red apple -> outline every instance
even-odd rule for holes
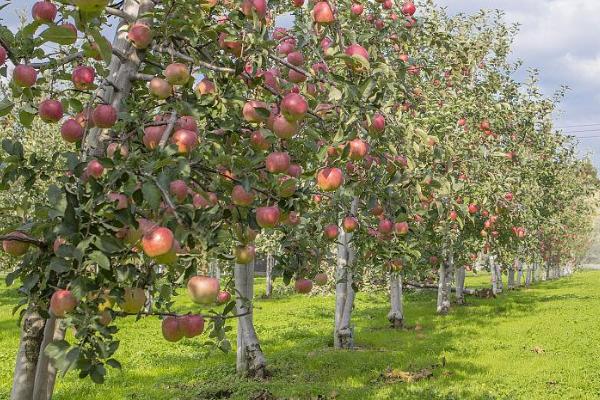
[[[51,314],[58,318],[64,318],[66,314],[72,312],[76,307],[78,302],[72,292],[68,290],[58,290],[53,293],[50,302],[49,310]]]
[[[308,279],[300,278],[302,279],[297,279],[295,282],[295,291],[301,294],[305,294],[309,293],[312,289],[313,285],[312,281]]]
[[[368,152],[369,151],[369,147],[368,143],[358,138],[356,138],[348,143],[349,149],[348,157],[352,160],[356,160],[355,161],[363,159]]]
[[[328,278],[327,274],[323,273],[319,273],[315,275],[314,280],[315,284],[319,286],[323,286],[327,283],[328,279]]]
[[[111,142],[107,147],[106,154],[107,152],[107,157],[111,159],[114,159],[116,153],[118,152],[122,158],[127,158],[129,154],[129,149],[127,145],[123,143],[113,142]]]
[[[354,15],[358,16],[362,14],[364,10],[364,8],[362,4],[358,3],[353,3],[351,7],[351,13]]]
[[[32,15],[34,20],[41,22],[53,22],[56,17],[57,13],[57,8],[52,2],[48,1],[38,1],[33,5],[32,10]]]
[[[281,112],[288,120],[292,121],[296,121],[300,120],[304,118],[308,110],[308,103],[302,95],[292,92],[285,95],[280,104]]]
[[[253,123],[264,122],[269,117],[261,114],[255,109],[263,109],[268,110],[267,104],[263,102],[254,100],[248,100],[243,107],[242,113],[244,118],[247,122],[255,122]]]
[[[297,178],[302,174],[302,168],[300,165],[296,164],[290,164],[289,168],[288,166],[287,174],[290,176]]]
[[[151,43],[153,39],[153,35],[151,30],[149,26],[145,24],[141,23],[134,23],[130,28],[128,32],[128,38],[133,44],[135,48],[140,49],[144,49],[148,47]]]
[[[112,203],[116,203],[115,208],[117,210],[126,209],[128,206],[129,200],[127,196],[121,193],[111,192],[110,191],[107,195],[107,199]]]
[[[0,45],[0,66],[4,65],[8,56],[8,53],[4,47]]]
[[[189,189],[185,181],[181,180],[177,180],[170,182],[169,187],[170,194],[179,202],[183,202],[186,198],[188,193],[188,189]]]
[[[37,78],[37,70],[31,66],[27,65],[20,64],[15,67],[13,71],[13,80],[17,86],[25,88],[31,87],[36,84]]]
[[[324,237],[329,240],[334,240],[338,238],[339,232],[338,226],[335,224],[331,224],[324,227],[323,234]]]
[[[331,7],[327,1],[318,1],[314,6],[312,13],[313,18],[316,23],[321,24],[328,24],[332,23],[335,19]]]
[[[54,123],[59,121],[63,116],[63,109],[62,104],[59,100],[48,99],[41,102],[39,106],[38,111],[40,118],[45,122],[50,123]]]
[[[242,0],[241,10],[244,15],[248,18],[253,18],[254,12],[260,19],[264,19],[266,15],[267,9],[267,0]]]
[[[276,227],[280,219],[281,212],[277,206],[267,206],[265,207],[260,207],[256,209],[256,220],[259,226],[263,228],[271,228]]]
[[[357,219],[353,216],[346,216],[343,220],[342,224],[344,231],[350,233],[356,231],[359,227]]]
[[[220,291],[217,296],[216,302],[218,303],[216,304],[223,304],[228,303],[231,299],[231,295],[229,292],[225,291]]]
[[[176,342],[182,339],[184,335],[180,325],[180,318],[175,316],[166,316],[162,322],[162,332],[163,336],[167,341],[172,342]]]
[[[369,131],[372,133],[380,134],[381,133],[385,130],[385,117],[379,113],[375,113],[371,119],[371,123],[369,127]]]
[[[98,179],[103,175],[104,169],[103,165],[97,160],[96,159],[92,159],[87,165],[85,172],[86,172],[88,176],[95,177],[93,178]]]
[[[273,121],[273,131],[278,138],[285,139],[291,139],[298,131],[298,125],[296,121],[290,121],[280,114],[275,117]]]
[[[213,82],[208,79],[208,78],[204,77],[198,84],[195,91],[201,95],[213,94],[216,92],[216,88]]]
[[[253,191],[246,191],[242,185],[237,185],[233,188],[231,196],[233,204],[240,206],[247,207],[251,205],[254,201],[255,195]]]
[[[72,81],[76,89],[81,90],[85,90],[90,89],[93,85],[95,77],[95,68],[88,66],[79,66],[73,69],[72,76]]]
[[[327,167],[320,170],[317,174],[317,185],[321,190],[326,191],[335,191],[344,183],[344,179],[342,171],[336,167],[331,168]]]
[[[294,51],[287,54],[287,62],[293,65],[297,66],[301,66],[304,62],[304,58],[303,54],[299,51]]]
[[[478,209],[478,206],[475,204],[472,203],[468,205],[468,210],[470,214],[474,214],[477,213]]]
[[[358,61],[358,66],[362,64],[368,64],[369,60],[369,55],[366,49],[360,45],[355,43],[347,47],[344,53],[349,56]],[[353,66],[357,66],[355,62]]]
[[[145,254],[150,257],[156,257],[164,255],[170,252],[174,244],[174,237],[172,232],[169,228],[163,227],[158,227],[147,233],[142,238],[142,248]]]
[[[397,235],[406,235],[409,231],[409,225],[407,222],[403,221],[402,222],[398,222],[394,224],[394,229]]]
[[[204,326],[205,322],[203,316],[195,314],[192,314],[179,317],[179,327],[181,331],[186,338],[192,338],[201,335],[204,330]]]
[[[94,110],[92,116],[93,121],[95,126],[101,128],[110,128],[114,126],[118,118],[117,111],[114,107],[110,105],[103,104],[97,106]]]
[[[378,227],[378,231],[382,234],[387,234],[391,233],[394,227],[394,224],[388,219],[383,219],[379,221]]]
[[[187,283],[188,292],[192,300],[193,301],[198,304],[210,304],[215,302],[220,289],[219,281],[216,278],[204,276],[192,276]]]
[[[412,16],[416,12],[416,8],[412,0],[407,0],[403,5],[401,10],[404,15],[407,16]]]
[[[155,77],[149,82],[148,87],[150,94],[159,99],[166,99],[172,95],[173,91],[171,84],[167,81],[161,78]]]
[[[449,216],[450,220],[455,221],[457,219],[458,215],[456,211],[452,210],[451,212],[450,210]]]
[[[507,192],[509,193],[506,193],[504,197],[506,201],[511,202],[513,199],[513,194],[511,192]]]
[[[267,150],[270,148],[270,144],[268,140],[264,137],[260,131],[253,131],[250,137],[250,143],[253,148],[257,150],[263,150],[261,151]]]
[[[286,173],[290,165],[290,155],[286,152],[273,152],[266,157],[265,163],[267,171],[274,173]]]
[[[166,129],[166,126],[149,126],[144,129],[143,144],[149,149],[155,149],[158,147],[163,134]]]
[[[198,135],[193,131],[185,129],[179,129],[174,133],[171,142],[177,145],[178,150],[180,154],[186,154],[190,152],[198,146]]]
[[[168,83],[175,85],[181,86],[186,84],[189,80],[191,76],[189,69],[185,64],[179,63],[171,63],[165,68],[164,75]]]

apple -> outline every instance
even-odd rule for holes
[[[430,256],[429,259],[429,263],[432,265],[437,265],[439,262],[439,260],[437,256]]]
[[[185,181],[181,180],[177,180],[170,182],[169,187],[170,194],[179,202],[183,202],[186,198],[188,193],[188,189],[189,189]]]
[[[307,78],[305,74],[302,73],[292,69],[291,68],[288,72],[288,81],[292,82],[293,83],[300,83],[305,82]]]
[[[511,202],[513,199],[513,194],[510,192],[509,192],[505,194],[504,197],[506,201]]]
[[[198,84],[195,91],[201,95],[213,94],[216,92],[216,88],[213,82],[208,79],[208,78],[204,77]]]
[[[72,3],[76,6],[82,11],[89,12],[94,12],[96,13],[103,10],[108,6],[109,0],[72,0]]]
[[[225,291],[220,291],[217,296],[216,302],[218,303],[216,304],[223,304],[228,303],[231,299],[231,295],[229,292]]]
[[[297,164],[290,164],[289,168],[288,166],[287,174],[290,176],[297,178],[302,174],[302,170],[303,171],[301,166]]]
[[[96,178],[94,179],[98,179],[103,175],[104,171],[104,167],[98,160],[94,159],[88,162],[88,163],[85,171],[87,175]]]
[[[401,9],[402,13],[406,16],[412,16],[416,12],[416,8],[412,0],[407,0],[403,5]]]
[[[286,58],[287,62],[291,64],[296,66],[300,66],[304,64],[304,57],[301,51],[294,51],[289,53],[288,53]]]
[[[255,195],[253,191],[246,191],[242,185],[237,185],[233,188],[231,196],[233,204],[240,206],[247,207],[251,205],[254,201]]]
[[[201,335],[204,330],[204,326],[205,322],[203,316],[195,314],[192,314],[179,317],[179,326],[180,330],[186,338],[192,338]]]
[[[215,302],[220,289],[220,287],[218,279],[211,277],[198,275],[200,276],[194,276],[190,278],[187,284],[188,292],[193,302],[200,304],[210,304]]]
[[[349,46],[345,49],[345,54],[351,57],[358,62],[353,64],[352,66],[359,67],[363,64],[368,64],[369,60],[369,54],[365,48],[358,44],[354,43]]]
[[[170,252],[174,244],[174,236],[171,230],[165,227],[158,227],[143,235],[142,240],[142,248],[145,254],[150,257],[156,257],[164,255]]]
[[[94,110],[92,114],[92,119],[96,127],[103,128],[110,128],[114,126],[117,120],[117,111],[112,105],[102,104],[97,106]]]
[[[480,124],[480,128],[482,131],[486,131],[490,130],[490,124],[488,120],[487,119],[483,119]]]
[[[304,4],[304,0],[293,0],[293,2],[294,6],[298,8],[303,6]]]
[[[13,80],[16,85],[20,87],[25,88],[31,87],[36,84],[37,78],[37,70],[31,66],[27,65],[19,64],[14,68],[13,73]]]
[[[173,94],[173,88],[171,84],[167,81],[161,78],[155,77],[149,82],[148,87],[150,94],[159,99],[166,99]]]
[[[49,312],[57,318],[64,318],[66,314],[72,312],[76,307],[78,302],[72,292],[68,290],[58,290],[53,293],[50,301]]]
[[[392,9],[393,5],[393,4],[392,0],[385,0],[382,4],[382,8],[388,10]]]
[[[5,240],[2,242],[3,250],[8,254],[14,256],[20,256],[24,255],[27,251],[29,247],[29,243],[19,241],[15,240]],[[28,238],[28,236],[21,232],[16,231],[8,234],[17,238]]]
[[[244,15],[248,18],[252,19],[254,13],[261,19],[265,19],[267,10],[267,0],[242,0],[241,10]]]
[[[401,222],[396,222],[394,225],[394,229],[397,235],[406,235],[409,231],[409,225],[407,222],[403,221]]]
[[[280,114],[274,117],[273,124],[273,131],[278,138],[285,139],[291,139],[298,131],[298,125],[296,121],[290,121]]]
[[[348,143],[349,149],[348,157],[352,160],[357,161],[363,159],[368,152],[369,151],[369,147],[368,143],[358,138],[352,140]]]
[[[171,142],[177,145],[178,150],[180,154],[186,154],[190,152],[198,146],[198,135],[193,131],[185,129],[179,129],[173,134]]]
[[[214,206],[218,203],[218,199],[216,193],[208,192],[204,194],[198,193],[193,194],[193,206],[196,208],[209,208]]]
[[[130,28],[127,36],[129,41],[131,41],[133,45],[136,49],[146,49],[151,43],[153,39],[153,35],[151,30],[149,26],[145,24],[141,23],[134,23]]]
[[[322,190],[327,192],[337,190],[344,182],[344,177],[342,172],[340,168],[334,167],[327,167],[318,171],[316,179],[317,181],[317,186]]]
[[[335,19],[333,12],[330,5],[327,1],[318,1],[314,6],[312,13],[313,18],[316,23],[321,24],[331,24]]]
[[[221,48],[238,57],[241,55],[242,49],[242,45],[241,41],[228,39],[229,35],[225,32],[221,32],[219,36],[218,43]]]
[[[164,72],[167,82],[172,85],[176,85],[181,86],[186,84],[189,80],[191,76],[189,69],[185,64],[179,63],[170,63],[166,68]]]
[[[241,246],[237,246],[235,250],[235,259],[237,264],[245,265],[249,264],[254,260],[255,256],[255,247],[252,245],[243,245]]]
[[[330,224],[326,226],[325,226],[323,231],[323,235],[326,239],[330,240],[334,240],[338,238],[339,232],[338,226],[335,224]]]
[[[327,274],[323,273],[319,273],[315,275],[314,280],[315,284],[319,286],[323,286],[327,283],[328,279],[328,278]]]
[[[286,152],[274,152],[269,154],[266,158],[265,163],[267,171],[274,173],[286,173],[290,165],[290,155]]]
[[[183,338],[184,334],[180,326],[180,318],[175,316],[168,316],[163,319],[162,324],[162,332],[163,336],[167,341],[172,342],[177,342]]]
[[[152,150],[158,147],[161,139],[165,130],[166,130],[166,126],[149,126],[144,129],[143,143],[147,148]]]
[[[63,244],[66,244],[66,240],[65,239],[61,237],[58,237],[54,240],[53,245],[53,251],[56,255],[58,251]]]
[[[297,279],[295,282],[295,291],[301,294],[305,294],[309,293],[312,289],[313,285],[312,281],[308,279],[300,278],[302,279]]]
[[[250,143],[253,148],[257,150],[260,150],[264,151],[269,149],[270,148],[270,144],[268,140],[264,137],[260,131],[255,131],[251,133],[250,139]]]
[[[353,3],[351,7],[351,13],[356,16],[360,16],[363,13],[364,9],[363,5],[359,3]]]
[[[72,77],[71,79],[73,83],[75,88],[79,90],[85,90],[90,89],[93,85],[95,77],[95,68],[88,66],[79,66],[74,68],[72,73]]]
[[[385,117],[379,113],[375,113],[371,119],[371,123],[369,127],[369,131],[372,133],[380,134],[381,133],[385,130]]]
[[[478,206],[476,204],[470,203],[468,206],[468,211],[470,214],[474,214],[477,213],[478,209]]]
[[[262,228],[274,228],[278,223],[280,219],[281,213],[277,206],[266,206],[264,207],[260,207],[256,209],[256,220],[258,224]]]
[[[308,110],[308,103],[302,95],[292,92],[285,95],[280,104],[281,112],[285,117],[287,119],[291,121],[296,121],[300,120],[304,118]]]
[[[333,43],[333,41],[332,39],[328,37],[324,37],[321,41],[320,44],[321,48],[324,53],[330,48]]]
[[[45,122],[50,123],[54,123],[59,121],[63,116],[63,109],[62,104],[59,100],[48,99],[41,102],[39,106],[38,111],[40,118]]]
[[[394,227],[394,224],[388,219],[383,218],[379,222],[378,227],[378,231],[382,234],[387,234],[391,233]]]
[[[457,124],[462,127],[466,126],[467,121],[465,120],[467,119],[462,118],[458,120]]]
[[[268,110],[267,104],[263,102],[254,100],[248,100],[244,105],[242,111],[243,118],[248,122],[258,123],[266,121],[268,117],[259,113],[256,109],[263,109]]]
[[[38,1],[33,5],[32,10],[32,15],[34,20],[40,22],[53,22],[56,17],[57,13],[57,8],[52,2],[48,1]]]
[[[127,196],[121,193],[111,192],[110,191],[107,195],[107,199],[112,203],[116,203],[115,208],[117,210],[126,209],[128,206],[129,200]]]
[[[8,57],[8,53],[6,49],[2,46],[0,44],[0,66],[4,65]]]
[[[356,217],[352,216],[347,216],[343,219],[342,224],[342,226],[345,232],[351,233],[357,230],[359,226]]]
[[[456,220],[458,216],[457,212],[453,210],[451,212],[450,210],[449,216],[450,220],[455,221],[456,221]]]

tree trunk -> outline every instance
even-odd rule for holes
[[[44,352],[47,345],[56,340],[63,340],[65,335],[66,328],[61,320],[57,320],[54,316],[46,321],[43,340],[40,349],[40,354],[37,365],[34,388],[33,400],[50,400],[52,397],[57,371],[50,361],[50,359]]]
[[[456,269],[455,277],[456,283],[456,303],[460,305],[466,304],[465,303],[464,291],[465,285],[465,278],[466,272],[464,266],[461,266]]]
[[[547,262],[545,264],[545,280],[549,280],[550,278],[550,264],[551,263]]]
[[[24,316],[21,331],[20,343],[16,359],[16,364],[11,395],[10,400],[32,400],[34,389],[37,365],[40,354],[40,350],[44,335],[45,321],[40,315],[35,305],[30,305]]]
[[[253,304],[254,262],[246,265],[242,264],[236,264],[234,273],[235,277],[235,288],[237,293],[236,304],[236,310],[237,314],[249,314],[238,318],[237,341],[237,371],[239,375],[255,378],[265,378],[267,375],[266,364],[266,360],[262,352],[259,341],[253,323]]]
[[[273,279],[272,275],[275,261],[273,256],[269,253],[267,256],[266,265],[266,297],[271,297],[272,293],[273,285]]]
[[[521,287],[523,279],[523,269],[524,265],[523,264],[519,259],[517,273],[517,278],[515,286],[517,287]]]
[[[533,263],[527,265],[526,277],[525,282],[525,286],[528,287],[531,285],[532,281],[533,269],[535,264]]]
[[[493,256],[489,256],[488,259],[491,275],[492,292],[494,296],[498,294],[497,277],[497,269],[495,263],[495,257]]]
[[[399,273],[390,273],[390,301],[391,307],[387,317],[390,323],[393,328],[403,328],[403,293],[402,278]]]
[[[496,262],[495,263],[496,259],[495,258],[494,263],[496,269],[497,289],[500,294],[502,292],[504,288],[503,284],[502,273],[501,264]]]
[[[451,280],[453,265],[453,253],[450,251],[440,266],[439,271],[438,296],[437,301],[437,313],[442,315],[446,315],[450,309],[450,300]]]
[[[514,288],[515,284],[514,280],[515,278],[515,269],[516,267],[514,263],[510,268],[508,272],[507,287],[508,290],[512,290]]]
[[[351,319],[354,303],[355,293],[352,286],[353,280],[353,276],[351,268],[354,260],[355,255],[352,246],[348,243],[352,235],[351,233],[347,233],[342,230],[339,237],[338,252],[338,259],[335,273],[336,279],[335,329],[334,332],[334,347],[337,349],[351,349],[354,347],[353,330]]]

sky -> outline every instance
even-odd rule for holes
[[[520,23],[520,31],[515,42],[512,58],[523,60],[523,72],[528,68],[537,68],[540,72],[540,83],[544,93],[550,96],[563,85],[570,87],[554,118],[557,128],[563,128],[564,132],[579,138],[579,151],[581,155],[590,154],[596,168],[600,170],[600,0],[434,0],[438,5],[446,7],[450,14],[462,13],[473,13],[481,9],[503,9],[506,14],[506,22]],[[0,5],[11,4],[0,11],[1,23],[12,28],[18,24],[18,12],[28,14],[34,0],[0,0]]]

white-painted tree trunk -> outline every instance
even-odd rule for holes
[[[497,283],[498,279],[497,274],[497,269],[495,263],[495,257],[493,256],[489,256],[488,258],[489,266],[491,274],[491,279],[492,291],[494,295],[498,295],[498,287]]]
[[[238,374],[254,378],[265,378],[267,375],[266,364],[266,360],[262,352],[258,338],[253,323],[253,306],[254,262],[246,265],[236,263],[234,272],[236,295],[236,311],[239,315],[248,313],[248,314],[238,318],[237,341],[237,361],[236,365]]]
[[[352,233],[347,233],[342,230],[339,237],[338,252],[338,257],[335,274],[336,278],[336,291],[334,339],[334,347],[337,349],[352,349],[354,345],[353,331],[353,327],[351,323],[351,317],[354,305],[355,292],[352,286],[353,280],[352,267],[355,255],[352,247],[349,243]]]
[[[508,290],[512,290],[514,288],[515,284],[514,279],[515,279],[516,259],[514,264],[510,267],[508,271],[507,282],[507,288]]]
[[[390,273],[389,277],[390,285],[390,311],[387,316],[390,323],[393,328],[402,328],[404,320],[403,305],[403,295],[402,278],[399,273]]]
[[[496,262],[497,258],[495,258],[494,263],[494,265],[496,269],[497,289],[500,294],[503,291],[504,287],[502,276],[502,273],[501,264]]]
[[[274,257],[270,253],[267,255],[266,264],[266,297],[271,297],[272,293],[273,285],[273,275],[272,277],[275,261]]]
[[[453,255],[452,251],[449,251],[439,268],[438,296],[437,299],[437,313],[443,315],[447,314],[450,309],[450,301],[451,281],[453,266]]]
[[[523,278],[523,273],[524,263],[519,260],[518,262],[517,277],[515,286],[517,287],[521,287],[522,286]]]
[[[50,400],[53,393],[57,371],[50,361],[50,359],[45,353],[45,347],[53,341],[64,339],[66,329],[63,322],[52,317],[46,321],[43,340],[40,349],[40,355],[37,363],[34,389],[33,400]]]
[[[465,303],[464,291],[465,285],[465,280],[466,272],[464,266],[460,266],[455,269],[456,293],[456,303],[460,305],[466,304]]]
[[[35,305],[30,305],[23,318],[19,348],[16,359],[16,363],[10,400],[32,400],[34,391],[36,371],[38,361],[40,354],[40,350],[44,335],[45,321],[40,315]]]
[[[530,263],[532,264],[527,264],[526,276],[525,281],[525,286],[528,287],[530,286],[532,282],[533,276],[534,263]]]

